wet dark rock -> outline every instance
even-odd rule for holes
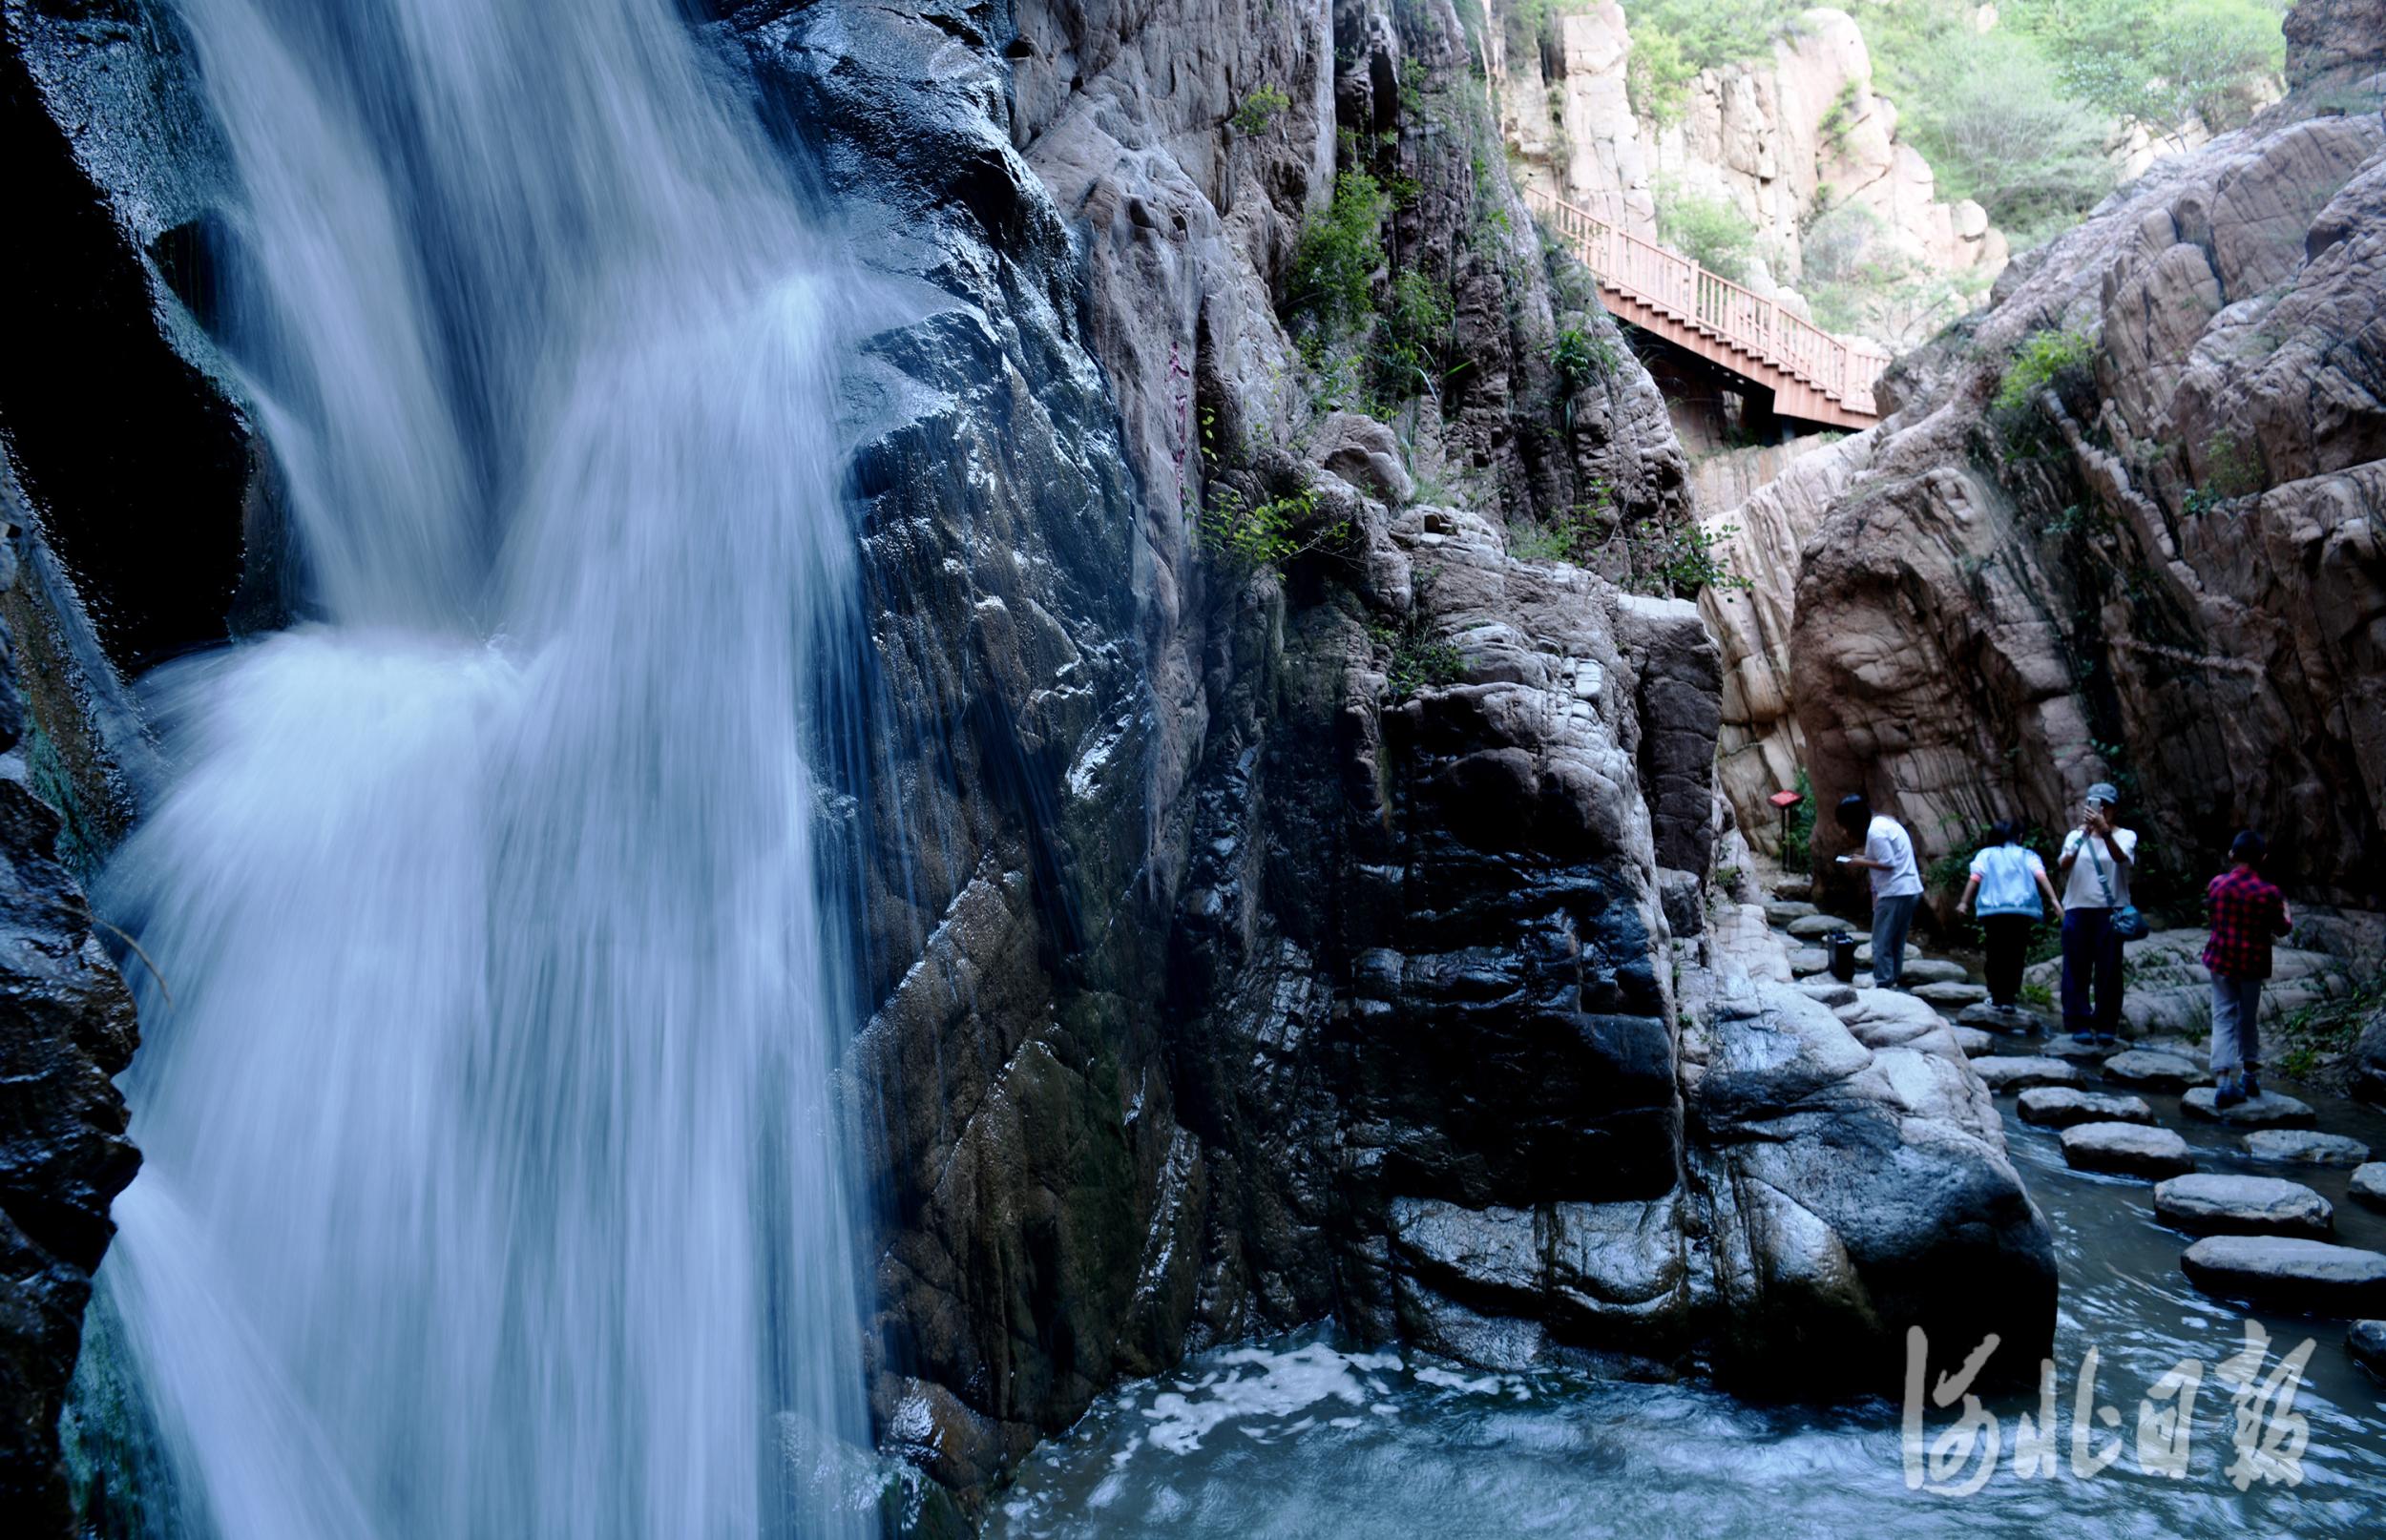
[[[2151,1125],[2154,1120],[2151,1107],[2140,1097],[2107,1094],[2054,1085],[2022,1090],[2017,1100],[2018,1114],[2024,1123],[2059,1129],[2087,1122],[2111,1122]]]
[[[1991,1003],[1981,1002],[1965,1007],[1956,1017],[1958,1024],[1993,1032],[2021,1034],[2041,1033],[2051,1029],[2051,1023],[2043,1016],[2020,1008],[2000,1008]]]
[[[2386,1162],[2367,1162],[2357,1167],[2349,1177],[2349,1191],[2354,1197],[2371,1207],[2386,1208]]]
[[[2168,1226],[2197,1234],[2289,1235],[2317,1238],[2333,1233],[2333,1206],[2308,1186],[2280,1178],[2219,1174],[2191,1174],[2158,1182],[2153,1195],[2156,1217]]]
[[[2183,1138],[2172,1131],[2123,1122],[2079,1123],[2063,1130],[2060,1139],[2066,1163],[2079,1170],[2158,1179],[2192,1171],[2194,1160]]]
[[[0,1505],[29,1535],[69,1533],[68,1492],[56,1437],[58,1413],[76,1358],[92,1278],[114,1233],[109,1204],[135,1174],[139,1156],[126,1136],[126,1107],[111,1077],[129,1064],[138,1034],[133,1001],[100,943],[80,886],[58,857],[64,820],[36,785],[37,723],[17,682],[23,656],[13,623],[0,619]],[[32,541],[13,520],[25,516],[11,486],[4,507],[11,525],[0,546],[0,614],[20,615]]]
[[[2012,1056],[1991,1055],[1972,1059],[1973,1068],[1993,1092],[2014,1092],[2039,1086],[2076,1086],[2084,1082],[2084,1076],[2077,1067],[2044,1056]]]
[[[2270,1306],[2324,1315],[2350,1316],[2386,1308],[2386,1254],[2305,1238],[2234,1235],[2210,1237],[2187,1247],[2181,1263],[2192,1283],[2208,1294]]]
[[[2355,1321],[2348,1331],[2347,1351],[2354,1361],[2380,1380],[2386,1380],[2386,1321],[2373,1319]]]

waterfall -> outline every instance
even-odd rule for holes
[[[749,104],[670,0],[584,0],[564,10],[483,0],[175,0],[240,180],[221,340],[259,411],[296,530],[305,623],[159,670],[146,685],[173,773],[168,792],[105,874],[100,902],[156,963],[138,976],[147,1043],[127,1085],[145,1169],[115,1208],[121,1231],[101,1277],[125,1366],[171,1472],[170,1533],[253,1540],[838,1534],[862,1525],[795,1468],[864,1441],[854,1247],[828,1080],[852,1001],[844,923],[825,898],[814,781],[825,687],[855,634],[851,541],[838,499],[827,337],[834,275]]]

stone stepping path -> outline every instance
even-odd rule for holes
[[[1869,940],[1869,932],[1858,930],[1847,922],[1836,917],[1813,911],[1812,906],[1808,905],[1809,913],[1787,922],[1784,927],[1789,935],[1799,939],[1817,940],[1838,932],[1849,931],[1857,935],[1860,940]]]
[[[2058,1036],[2044,1043],[2038,1051],[2044,1055],[2078,1064],[2086,1069],[2098,1069],[2107,1059],[2122,1051],[2112,1045],[2093,1043],[2083,1044],[2067,1036]]]
[[[1968,1006],[1957,1014],[1956,1020],[1958,1025],[1998,1032],[2024,1034],[2052,1030],[2053,1024],[2048,1018],[2019,1007],[2001,1008],[1990,1003],[1984,1002]]]
[[[2189,1089],[2182,1096],[2182,1109],[2188,1116],[2240,1127],[2254,1128],[2309,1129],[2316,1127],[2316,1114],[2311,1105],[2287,1095],[2266,1092],[2261,1095],[2224,1109],[2218,1107],[2216,1087],[2201,1086]]]
[[[1997,1036],[1975,1028],[1953,1025],[1950,1030],[1960,1051],[1967,1059],[1992,1055],[1999,1052],[2001,1044]]]
[[[2131,1050],[2113,1054],[2103,1063],[2102,1072],[2104,1078],[2140,1088],[2158,1091],[2184,1091],[2205,1078],[2205,1072],[2191,1060],[2180,1055],[2143,1050]]]
[[[2355,1321],[2348,1333],[2347,1351],[2355,1363],[2381,1379],[2386,1379],[2386,1321],[2373,1319]]]
[[[2241,1141],[2248,1154],[2257,1160],[2334,1167],[2357,1167],[2368,1160],[2369,1146],[2350,1137],[2308,1131],[2271,1129],[2249,1134]]]
[[[1789,953],[1789,963],[1793,978],[1806,978],[1826,974],[1829,968],[1829,953],[1820,947],[1800,947]]]
[[[2267,1236],[2221,1235],[2201,1239],[2186,1250],[2181,1263],[2191,1282],[2210,1295],[2299,1311],[2338,1316],[2362,1316],[2386,1309],[2386,1254],[2306,1238]]]
[[[2364,1163],[2354,1171],[2349,1181],[2349,1191],[2355,1199],[2371,1207],[2386,1208],[2386,1162]]]
[[[2166,1225],[2195,1234],[2282,1235],[2323,1239],[2334,1232],[2334,1208],[2325,1197],[2306,1185],[2282,1178],[2237,1175],[2193,1174],[2162,1180],[2152,1192],[2156,1217]]]
[[[1900,982],[1908,982],[1908,992],[1934,1005],[1963,1006],[1982,1002],[1988,997],[1984,987],[1972,983],[1939,981],[1915,984],[1909,982],[1913,973],[1910,967]]]
[[[2059,1137],[2066,1163],[2077,1170],[2154,1179],[2179,1176],[2193,1170],[2193,1157],[2184,1139],[2173,1131],[2132,1123],[2107,1121],[2078,1124],[2063,1130]]]
[[[2018,1114],[2024,1123],[2059,1130],[2088,1122],[2112,1122],[2144,1125],[2154,1124],[2153,1109],[2142,1098],[2132,1095],[2117,1095],[2060,1086],[2042,1086],[2020,1091],[2017,1103]]]
[[[1961,965],[1948,960],[1913,956],[1909,947],[1900,981],[1910,986],[1947,983],[1967,983],[1967,972]],[[1986,992],[1982,988],[1980,997],[1984,999]]]
[[[1972,1059],[1971,1064],[1993,1093],[2016,1092],[2039,1086],[2081,1086],[2086,1077],[2076,1066],[2041,1056],[1987,1055]]]

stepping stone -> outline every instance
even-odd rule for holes
[[[1784,878],[1774,884],[1772,890],[1774,897],[1779,900],[1792,902],[1801,902],[1810,899],[1812,887],[1811,878],[1801,876]]]
[[[2132,1050],[2116,1053],[2104,1061],[2102,1072],[2105,1078],[2149,1090],[2162,1091],[2183,1091],[2205,1077],[2205,1072],[2191,1060],[2179,1055],[2140,1050]]]
[[[2350,1137],[2313,1132],[2271,1129],[2246,1134],[2241,1142],[2250,1156],[2260,1160],[2334,1167],[2357,1167],[2368,1160],[2369,1146]]]
[[[2062,1129],[2087,1122],[2109,1122],[2148,1125],[2154,1122],[2153,1111],[2144,1099],[2131,1095],[2117,1095],[2059,1086],[2041,1086],[2022,1091],[2018,1097],[2018,1113],[2022,1121],[2036,1126]]]
[[[2116,1046],[2097,1043],[2082,1044],[2066,1035],[2058,1035],[2045,1043],[2037,1051],[2044,1055],[2078,1064],[2086,1069],[2098,1068],[2106,1059],[2120,1051]]]
[[[2015,1092],[2038,1086],[2079,1086],[2085,1078],[2078,1068],[2056,1060],[2038,1056],[1987,1055],[1972,1059],[1971,1064],[1993,1093]]]
[[[2223,1110],[2216,1107],[2216,1087],[2199,1086],[2187,1091],[2182,1098],[2183,1110],[2190,1116],[2241,1127],[2308,1129],[2316,1125],[2316,1115],[2310,1106],[2293,1097],[2269,1093]]]
[[[1969,1059],[1993,1054],[1998,1047],[1998,1039],[1992,1034],[1977,1029],[1956,1025],[1949,1029],[1960,1051]]]
[[[2062,1131],[2060,1141],[2066,1163],[2077,1170],[2157,1179],[2178,1176],[2193,1170],[2193,1158],[2183,1137],[2170,1130],[2129,1123],[2106,1121],[2077,1124]]]
[[[1978,1003],[1986,999],[1987,993],[1985,987],[1977,984],[1946,981],[1911,984],[1912,973],[1910,968],[1906,976],[1910,992],[1919,999],[1940,1006],[1961,1006]]]
[[[2386,1208],[2386,1162],[2374,1162],[2361,1165],[2354,1171],[2349,1181],[2349,1193],[2356,1199],[2372,1207]]]
[[[1905,961],[1902,977],[1909,985],[1965,982],[1967,975],[1962,966],[1948,960],[1910,956]]]
[[[2181,1264],[2192,1282],[2208,1294],[2311,1313],[2355,1316],[2374,1310],[2386,1311],[2386,1255],[2313,1239],[2279,1237],[2226,1235],[2202,1238],[2187,1249]]]
[[[1856,992],[1854,987],[1828,978],[1808,978],[1795,985],[1800,990],[1827,1007],[1835,1009],[1856,1003]]]
[[[1854,930],[1849,923],[1836,917],[1812,911],[1810,905],[1808,913],[1803,916],[1790,920],[1784,927],[1790,935],[1804,939],[1819,939],[1838,932]]]
[[[1827,973],[1830,960],[1828,951],[1818,947],[1801,947],[1790,953],[1789,962],[1793,978],[1807,978]]]
[[[2347,1353],[2357,1364],[2381,1379],[2386,1379],[2386,1321],[2376,1320],[2356,1321],[2349,1330],[2347,1342]]]
[[[2018,1007],[2001,1008],[1986,1001],[1966,1007],[1956,1016],[1957,1024],[1997,1032],[2023,1034],[2051,1030],[2052,1023],[2046,1018]]]
[[[1765,904],[1763,907],[1768,922],[1776,926],[1787,926],[1797,920],[1815,915],[1820,911],[1810,902],[1776,899]]]
[[[2153,1192],[2156,1217],[2168,1226],[2197,1234],[2283,1235],[2321,1238],[2333,1233],[2333,1207],[2324,1197],[2303,1184],[2276,1177],[2196,1173],[2162,1181]]]

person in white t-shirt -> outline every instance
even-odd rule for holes
[[[1894,819],[1873,813],[1866,797],[1857,793],[1841,799],[1834,815],[1843,831],[1864,838],[1863,854],[1840,857],[1844,864],[1869,871],[1873,901],[1872,935],[1873,982],[1877,988],[1897,988],[1901,975],[1904,950],[1914,912],[1924,891],[1911,838]]]
[[[2109,782],[2098,782],[2087,788],[2081,823],[2066,834],[2058,864],[2063,882],[2062,1003],[2065,1027],[2079,1042],[2116,1043],[2124,991],[2123,943],[2111,928],[2112,913],[2130,904],[2129,882],[2138,843],[2136,833],[2114,822],[2119,791]]]

